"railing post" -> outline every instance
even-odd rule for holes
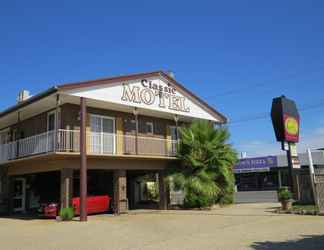
[[[46,152],[50,151],[49,150],[49,137],[47,133],[46,140]]]
[[[16,158],[19,158],[19,154],[20,148],[19,150],[20,138],[21,140],[20,135],[20,111],[18,111],[17,116],[17,133],[16,138],[17,136],[16,141],[17,141],[16,148]]]
[[[135,130],[135,154],[138,155],[138,133],[139,129],[138,118],[138,113],[139,113],[137,108],[135,107],[133,111],[135,118],[136,129]]]
[[[86,102],[85,98],[81,97],[80,100],[80,154],[81,158],[80,171],[80,221],[87,221],[87,208],[86,204],[87,194],[87,162],[86,141]]]
[[[53,152],[55,152],[57,151],[58,141],[59,143],[58,136],[59,136],[58,133],[59,130],[58,130],[60,126],[59,111],[60,100],[60,96],[58,93],[56,96],[56,102],[55,119],[55,128],[53,138],[54,136],[54,145]]]
[[[176,154],[177,148],[179,143],[179,139],[178,124],[179,119],[178,115],[175,115],[174,117],[176,128],[176,144],[174,150],[174,151],[176,151],[171,153]]]

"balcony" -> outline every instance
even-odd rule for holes
[[[176,156],[177,141],[153,137],[143,137],[139,136],[105,133],[100,133],[88,132],[86,138],[87,144],[86,146],[88,155],[136,155],[149,156],[172,157]],[[64,153],[80,153],[80,131],[76,130],[63,130],[61,129],[57,131],[49,131],[44,133],[29,137],[5,144],[0,144],[0,163],[5,163],[14,160],[36,155],[59,152]]]

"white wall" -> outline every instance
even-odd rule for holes
[[[129,88],[134,89],[138,88],[141,90],[145,89],[142,84],[141,80],[122,82],[117,82],[113,84],[102,85],[93,87],[83,88],[66,91],[64,92],[70,95],[98,100],[112,103],[130,106],[145,109],[175,114],[183,116],[209,120],[219,122],[219,120],[211,113],[202,108],[203,104],[199,103],[197,100],[190,96],[182,90],[176,89],[175,95],[180,98],[185,98],[185,107],[187,107],[189,112],[178,110],[169,109],[167,104],[167,108],[162,108],[159,104],[159,97],[155,95],[155,101],[150,105],[148,105],[143,102],[139,103],[135,103],[130,101],[126,101],[122,99],[124,88],[123,84],[127,84]],[[164,88],[170,86],[164,79],[158,78],[147,78],[147,80]]]

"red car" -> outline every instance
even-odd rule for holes
[[[106,212],[109,210],[110,206],[111,197],[107,195],[103,195],[101,196],[88,196],[87,199],[87,213],[89,214],[93,214]],[[44,217],[49,218],[55,218],[59,213],[59,204],[57,203],[48,203],[46,204],[42,204],[41,209],[42,207],[41,212]],[[75,215],[80,215],[80,198],[78,197],[74,197],[76,198],[72,198],[72,205],[74,209]]]

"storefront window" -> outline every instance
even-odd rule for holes
[[[278,173],[275,171],[271,171],[269,172],[262,172],[244,173],[236,174],[236,182],[238,189],[238,191],[251,191],[272,190],[276,190],[278,187]]]

